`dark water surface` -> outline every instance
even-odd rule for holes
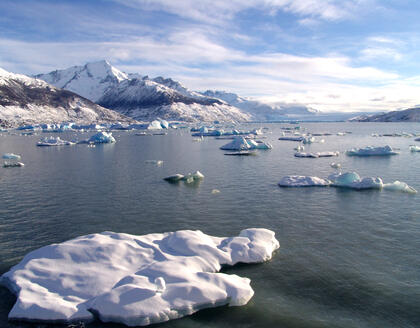
[[[273,144],[273,149],[248,157],[224,156],[219,147],[230,141],[206,138],[201,142],[194,142],[188,131],[171,131],[165,136],[137,136],[131,132],[113,132],[118,143],[89,148],[85,145],[55,148],[42,148],[34,146],[42,135],[28,137],[6,134],[0,135],[0,154],[11,152],[22,154],[23,168],[0,168],[0,275],[20,261],[26,253],[42,246],[67,240],[82,235],[108,230],[139,235],[183,229],[199,229],[208,234],[223,236],[237,235],[245,227],[263,227],[275,231],[281,245],[272,260],[264,264],[236,266],[225,271],[250,278],[255,295],[248,305],[241,307],[226,307],[205,310],[188,317],[154,326],[163,327],[310,327],[420,327],[420,196],[388,191],[357,191],[328,188],[295,189],[278,187],[277,182],[285,175],[296,174],[326,177],[335,171],[330,166],[331,161],[342,163],[344,171],[356,171],[362,176],[381,176],[386,183],[400,179],[420,191],[420,153],[410,153],[408,149],[414,138],[391,137],[373,138],[370,133],[420,132],[420,124],[307,123],[302,125],[310,132],[326,132],[353,131],[345,136],[326,136],[324,144],[316,143],[305,148],[309,151],[344,151],[354,147],[390,145],[401,149],[401,155],[385,158],[364,158],[348,157],[342,154],[337,158],[295,158],[293,149],[298,143],[277,140],[284,124],[267,124],[267,140]],[[0,286],[0,327],[39,327],[35,324],[8,322],[7,315],[14,302],[14,296],[6,289]],[[201,184],[195,186],[167,184],[162,178],[177,173],[187,173],[199,170],[206,176]],[[93,322],[88,327],[123,327],[118,325]],[[162,167],[144,162],[148,160],[164,160]],[[64,139],[74,139],[75,133],[59,135]],[[220,189],[220,194],[211,194],[212,189]],[[79,139],[89,136],[78,134]],[[245,125],[248,130],[255,125]]]

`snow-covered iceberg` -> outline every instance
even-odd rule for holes
[[[412,145],[410,145],[409,148],[410,151],[413,152],[420,152],[420,146]]]
[[[237,306],[246,304],[254,294],[249,279],[218,272],[222,265],[233,265],[237,263],[259,263],[269,260],[279,244],[273,231],[263,229],[252,228],[244,230],[236,237],[223,238],[207,235],[200,231],[187,230],[139,236],[121,233],[106,232],[79,237],[59,244],[54,244],[40,248],[27,254],[22,261],[2,276],[0,282],[11,290],[18,297],[9,314],[9,319],[52,322],[65,322],[90,321],[96,317],[105,322],[116,322],[132,326],[153,324],[189,315],[201,309],[223,305]]]
[[[246,140],[243,136],[236,136],[231,142],[221,147],[220,148],[220,149],[225,150],[240,151],[244,150],[263,149],[272,149],[272,146],[268,143],[262,141],[258,141],[258,142],[251,139]]]
[[[70,141],[66,141],[61,139],[58,137],[47,137],[49,138],[45,138],[41,141],[37,143],[37,146],[59,146],[70,145],[74,145],[75,143]]]
[[[399,153],[395,151],[394,151],[391,146],[387,145],[383,147],[374,147],[370,146],[363,148],[353,148],[345,153],[349,156],[385,156],[396,155]]]
[[[305,187],[318,186],[323,187],[328,186],[332,183],[329,180],[320,178],[319,177],[305,176],[292,175],[290,176],[286,176],[282,178],[278,184],[279,186],[284,187]]]
[[[152,121],[147,127],[147,129],[152,130],[158,130],[162,129],[162,126],[160,121],[156,120]]]
[[[362,179],[356,172],[348,172],[344,173],[331,174],[328,178],[331,182],[332,180],[332,185],[338,187],[344,187],[354,189],[381,189],[383,186],[383,182],[381,178],[377,177],[367,177]]]
[[[115,143],[116,141],[114,137],[113,138],[112,133],[104,132],[103,131],[96,134],[95,134],[88,139],[80,142],[79,143],[98,144],[111,143]]]

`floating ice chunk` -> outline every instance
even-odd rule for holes
[[[314,137],[310,136],[306,137],[304,137],[302,141],[304,145],[305,144],[310,144],[315,142],[316,141]]]
[[[204,175],[199,171],[198,170],[192,175],[194,179],[195,180],[199,180],[204,179]]]
[[[177,182],[181,181],[184,177],[184,175],[180,174],[177,174],[164,178],[165,181],[172,182]]]
[[[339,163],[336,163],[334,162],[329,165],[333,168],[334,168],[338,169],[342,167],[343,166]]]
[[[45,138],[41,141],[37,143],[37,146],[60,146],[69,145],[73,145],[76,143],[72,142],[63,140],[58,137],[47,137],[49,138]]]
[[[299,145],[293,149],[297,151],[297,152],[301,152],[306,148],[302,145]]]
[[[17,160],[21,159],[21,155],[16,154],[12,153],[6,153],[4,154],[3,154],[2,158],[4,159]]]
[[[272,149],[272,145],[267,142],[260,141],[248,140],[246,141],[251,145],[251,149],[256,149],[267,150]]]
[[[112,133],[103,132],[103,131],[91,136],[88,140],[84,141],[83,141],[80,143],[96,144],[111,143],[115,143],[116,141],[114,137],[113,138]]]
[[[157,166],[161,166],[163,165],[163,161],[161,160],[146,160],[145,163],[148,164],[152,164]]]
[[[387,146],[381,147],[373,147],[369,146],[364,148],[353,148],[345,153],[349,156],[386,156],[399,154],[396,152],[388,145]]]
[[[233,141],[221,147],[220,148],[220,149],[225,150],[248,150],[252,148],[251,146],[244,137],[240,136],[236,136]]]
[[[158,130],[162,129],[162,126],[160,121],[156,120],[152,121],[147,127],[147,129],[152,130]]]
[[[296,157],[311,158],[328,157],[332,157],[340,155],[338,151],[324,151],[322,152],[310,153],[300,152],[296,152],[294,156]]]
[[[328,186],[332,183],[329,180],[320,178],[319,177],[305,176],[291,175],[293,176],[286,176],[282,178],[278,184],[279,186],[284,187],[305,187],[318,186],[323,187]]]
[[[406,182],[395,181],[392,183],[387,183],[383,185],[383,188],[387,190],[396,191],[400,191],[414,194],[418,191],[405,183]]]
[[[210,192],[213,194],[217,194],[220,193],[220,190],[216,189],[214,189]]]
[[[420,147],[415,145],[410,145],[409,148],[410,151],[413,152],[420,152]]]
[[[360,190],[363,189],[382,189],[383,185],[382,179],[378,177],[369,177],[361,179],[361,177],[355,172],[348,172],[346,173],[340,173],[329,175],[328,179],[332,181],[332,185],[338,187],[342,187],[356,189]]]
[[[23,167],[24,165],[24,163],[20,162],[9,162],[5,161],[3,165],[3,167],[7,168],[16,167]]]
[[[302,142],[304,138],[301,136],[283,136],[278,139],[278,140],[291,141],[293,141]]]
[[[233,265],[239,262],[246,263],[257,263],[269,260],[279,245],[272,231],[256,228],[243,230],[238,237],[223,238],[206,235],[200,231],[187,230],[167,233],[138,236],[120,233],[106,232],[84,236],[58,244],[49,245],[31,252],[19,263],[1,277],[1,283],[10,289],[18,297],[9,315],[9,319],[50,322],[77,322],[81,320],[93,320],[95,316],[105,322],[111,321],[132,326],[152,324],[185,316],[204,308],[213,307],[227,304],[234,306],[246,304],[253,295],[249,279],[217,272],[224,265]]]

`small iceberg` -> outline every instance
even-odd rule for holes
[[[339,163],[336,163],[334,162],[330,164],[331,167],[337,169],[341,168],[343,166]]]
[[[161,130],[162,128],[161,122],[157,120],[155,120],[151,122],[147,127],[148,130]]]
[[[231,142],[219,148],[223,150],[241,151],[245,150],[264,149],[272,149],[272,146],[268,143],[262,141],[258,141],[258,142],[251,139],[246,139],[242,136],[236,136]]]
[[[157,166],[161,166],[163,165],[163,161],[161,160],[146,160],[145,163],[148,164],[152,164]]]
[[[37,143],[37,146],[58,146],[73,145],[76,143],[68,141],[63,140],[58,137],[47,137],[49,138],[45,138],[41,141]]]
[[[410,145],[409,148],[410,151],[413,152],[420,152],[420,146],[412,145]]]
[[[302,141],[303,143],[304,144],[311,144],[315,142],[316,141],[314,137],[312,136],[307,136],[309,137],[304,137]]]
[[[169,176],[163,179],[166,181],[173,183],[181,181],[184,177],[184,175],[180,174],[174,174],[176,175]]]
[[[78,143],[97,144],[115,143],[116,141],[115,139],[109,131],[109,133],[105,132],[101,131],[103,132],[98,132],[98,133],[92,136],[87,140],[85,140]]]
[[[313,158],[328,157],[332,157],[340,155],[338,151],[325,151],[323,152],[310,153],[300,152],[296,152],[294,156],[296,157],[307,158]]]
[[[328,177],[329,180],[332,181],[332,185],[338,187],[342,187],[360,190],[365,189],[382,189],[383,185],[382,179],[378,177],[367,177],[362,179],[356,172],[349,172],[345,173],[341,173],[333,174]]]
[[[103,322],[121,323],[130,326],[148,325],[175,319],[189,315],[202,309],[225,305],[238,306],[247,304],[254,294],[250,279],[233,274],[219,273],[223,265],[233,266],[238,263],[261,263],[271,259],[274,251],[280,247],[273,231],[259,228],[243,229],[238,236],[228,237],[218,237],[207,235],[200,231],[187,230],[138,236],[125,233],[105,232],[83,236],[57,244],[42,247],[27,254],[22,261],[1,276],[0,283],[16,295],[16,301],[9,314],[9,319],[44,323],[49,322],[76,323],[80,321],[91,321],[96,318]]]
[[[308,176],[290,175],[292,176],[286,176],[282,178],[278,184],[281,187],[310,187],[314,186],[325,187],[330,185],[332,183],[328,180],[317,177]]]
[[[396,155],[399,153],[395,151],[394,151],[391,146],[387,145],[383,147],[374,147],[370,146],[363,148],[353,148],[345,153],[349,156],[385,156]]]
[[[24,163],[20,162],[9,162],[5,161],[3,165],[4,168],[21,167],[25,166],[24,165]]]
[[[2,158],[4,159],[15,160],[19,160],[21,159],[21,155],[16,154],[12,153],[7,153],[3,154]]]
[[[204,175],[199,171],[196,171],[196,172],[192,174],[191,173],[185,174],[187,175],[177,174],[164,178],[164,180],[169,182],[172,183],[176,183],[182,181],[183,181],[187,184],[193,183],[194,182],[198,182],[204,179]]]
[[[410,193],[414,194],[417,193],[417,190],[408,185],[406,184],[408,183],[397,181],[392,182],[394,183],[388,183],[383,185],[383,188],[387,190],[394,191],[398,191]]]

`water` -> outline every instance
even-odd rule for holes
[[[337,158],[295,158],[293,149],[298,143],[277,140],[284,124],[265,124],[268,128],[267,140],[274,145],[271,151],[258,151],[258,156],[244,157],[224,156],[219,147],[230,141],[206,138],[201,142],[194,142],[187,131],[172,131],[166,136],[138,136],[130,132],[113,132],[118,143],[90,148],[84,145],[56,148],[40,148],[34,146],[41,136],[2,135],[0,139],[0,154],[11,152],[21,154],[25,168],[0,168],[0,273],[4,273],[20,261],[27,252],[48,244],[64,241],[77,236],[108,230],[136,234],[171,231],[182,229],[199,229],[209,234],[221,236],[237,235],[242,228],[262,227],[274,230],[281,246],[271,261],[263,264],[236,266],[225,271],[251,278],[255,295],[247,305],[242,307],[224,307],[201,311],[192,316],[158,325],[164,327],[418,327],[420,323],[420,234],[420,196],[388,191],[357,191],[328,188],[295,189],[278,187],[277,182],[285,175],[296,174],[326,177],[335,170],[330,167],[330,162],[341,162],[344,170],[354,170],[362,176],[381,176],[386,183],[400,179],[420,191],[420,153],[409,153],[408,146],[415,143],[412,138],[370,137],[371,133],[420,132],[420,124],[338,123],[308,123],[302,125],[310,132],[330,132],[353,131],[344,137],[326,135],[325,143],[308,145],[305,151],[344,151],[353,147],[390,145],[401,149],[401,155],[385,158],[360,158],[341,155]],[[38,327],[34,324],[8,322],[7,317],[15,299],[9,291],[0,286],[0,327]],[[177,173],[186,173],[200,170],[206,177],[199,186],[173,185],[163,181],[163,177]],[[118,325],[94,322],[87,327],[122,327]],[[162,167],[144,162],[148,160],[164,160]],[[59,135],[64,139],[73,139],[74,133]],[[211,194],[212,189],[219,189],[221,193]],[[246,125],[246,130],[261,125]]]

